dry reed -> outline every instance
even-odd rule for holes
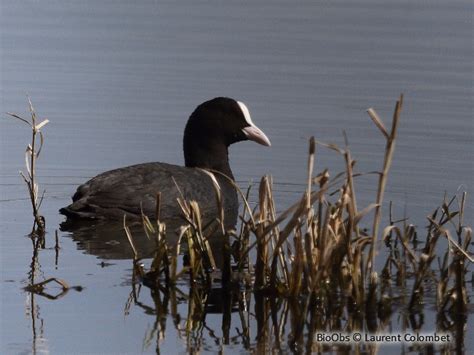
[[[39,193],[39,188],[36,179],[36,162],[40,155],[44,142],[44,138],[41,130],[49,121],[48,119],[44,119],[39,123],[37,123],[37,115],[29,97],[28,98],[29,109],[31,118],[30,121],[21,117],[17,114],[8,112],[7,114],[11,117],[15,118],[28,125],[32,130],[31,142],[27,147],[25,153],[25,159],[26,173],[20,170],[20,174],[27,186],[33,211],[34,221],[31,234],[36,234],[43,237],[45,233],[45,220],[39,211],[44,196],[45,190],[40,198]],[[37,137],[39,134],[39,147],[37,147]]]

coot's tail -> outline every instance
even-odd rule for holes
[[[76,218],[85,219],[96,219],[97,217],[94,213],[94,209],[93,209],[88,206],[77,206],[77,202],[70,205],[65,207],[64,207],[59,210],[60,213],[68,217],[69,218],[78,219]]]

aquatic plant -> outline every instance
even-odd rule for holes
[[[36,234],[39,236],[44,236],[45,232],[45,220],[39,211],[42,203],[45,191],[39,197],[39,187],[36,180],[36,162],[40,155],[43,146],[44,140],[43,134],[41,130],[50,120],[44,118],[41,122],[37,123],[38,118],[29,96],[28,98],[30,116],[30,120],[26,119],[15,113],[7,112],[8,116],[15,118],[28,125],[32,130],[31,142],[27,147],[25,153],[25,159],[26,173],[20,170],[20,174],[27,186],[32,207],[34,220],[31,235]],[[38,140],[39,135],[39,146],[37,146]]]

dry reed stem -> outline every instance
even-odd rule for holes
[[[403,104],[403,94],[402,94],[396,104],[394,111],[392,122],[392,127],[390,133],[390,135],[384,134],[387,140],[386,144],[383,168],[382,172],[379,177],[379,180],[375,210],[372,231],[372,242],[370,246],[369,256],[367,266],[367,275],[372,274],[376,252],[376,246],[378,239],[378,231],[381,218],[381,211],[388,174],[392,161],[394,151],[398,125],[401,111]],[[373,121],[381,123],[380,119],[376,119]]]
[[[8,112],[7,115],[20,120],[29,126],[32,129],[31,144],[28,144],[25,154],[25,164],[27,172],[26,176],[21,170],[20,174],[27,185],[34,216],[34,222],[31,234],[32,235],[36,234],[43,238],[45,231],[45,218],[39,214],[39,208],[42,202],[44,195],[44,190],[41,198],[38,200],[39,196],[38,193],[39,187],[36,181],[36,161],[39,157],[44,143],[44,138],[41,130],[49,121],[48,119],[44,119],[41,123],[36,124],[37,118],[36,112],[29,97],[28,98],[28,102],[31,118],[31,122],[16,114]],[[38,149],[36,146],[36,137],[39,133],[40,140]]]
[[[66,281],[54,277],[28,286],[28,289],[34,292],[37,291],[41,291],[44,287],[45,285],[49,283],[54,282],[61,286],[62,290],[64,291],[69,289],[70,288]]]
[[[277,242],[278,237],[280,233],[280,229],[279,226],[275,226],[275,228],[270,231],[272,239],[270,239],[272,250],[278,253],[278,259],[281,271],[284,279],[283,282],[287,285],[289,278],[289,273],[287,265],[285,258],[286,257],[285,252],[282,248],[275,250],[275,245]],[[273,181],[271,176],[269,176],[267,187],[267,192],[269,196],[269,212],[270,220],[273,221],[276,219],[276,210],[273,195]],[[272,277],[276,276],[276,270],[273,270],[274,267],[272,263],[271,272],[272,276],[269,282],[271,286],[272,283]]]
[[[123,220],[123,227],[130,245],[132,249],[133,253],[133,258],[135,261],[138,260],[138,253],[134,243],[132,234],[129,228],[126,223],[126,215],[124,215]]]

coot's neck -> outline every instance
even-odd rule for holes
[[[186,167],[197,167],[205,169],[210,169],[218,171],[226,175],[234,180],[234,178],[229,164],[228,153],[228,148],[224,143],[200,140],[192,140],[185,137],[183,146],[184,150],[185,164]]]

